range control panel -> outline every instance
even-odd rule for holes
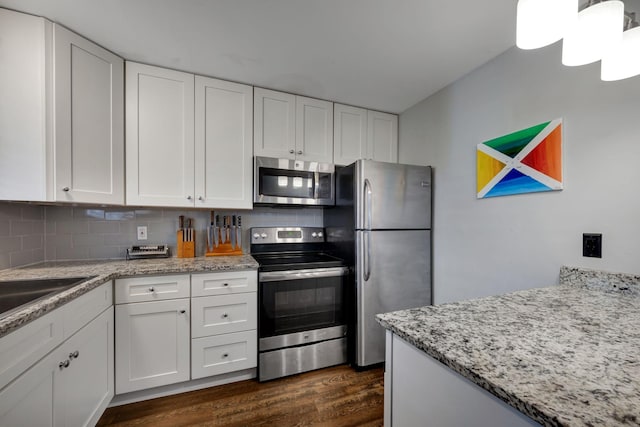
[[[252,244],[267,244],[290,243],[302,243],[319,242],[321,243],[325,241],[325,233],[324,228],[318,227],[255,227],[250,230]]]

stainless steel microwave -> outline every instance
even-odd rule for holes
[[[254,204],[275,205],[293,205],[326,206],[334,205],[335,201],[334,190],[335,168],[333,164],[316,162],[309,162],[297,160],[262,157],[256,156],[254,160]]]

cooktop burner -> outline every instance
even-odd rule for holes
[[[323,268],[338,267],[346,265],[342,260],[327,253],[324,232],[324,228],[314,227],[260,227],[251,229],[251,254],[260,265],[259,271],[276,271]]]

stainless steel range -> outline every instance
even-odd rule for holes
[[[258,329],[259,341],[258,380],[263,381],[343,363],[347,361],[346,288],[349,269],[342,260],[326,253],[324,228],[304,227],[251,228],[251,253],[260,265],[258,272],[259,289],[258,294],[259,315]]]

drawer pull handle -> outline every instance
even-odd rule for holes
[[[224,282],[223,287],[228,287],[229,285],[229,283],[225,283]]]
[[[79,356],[79,351],[77,350],[69,354],[69,359],[77,359]]]
[[[224,358],[226,358],[230,355],[228,353],[224,353],[222,356]]]
[[[153,292],[151,293],[155,292],[155,291],[154,287],[149,287],[149,292]]]
[[[69,367],[70,363],[70,360],[68,359],[64,361],[59,363],[59,367],[61,370],[65,368]]]
[[[227,313],[223,313],[222,316],[222,318],[228,318],[228,314]]]

